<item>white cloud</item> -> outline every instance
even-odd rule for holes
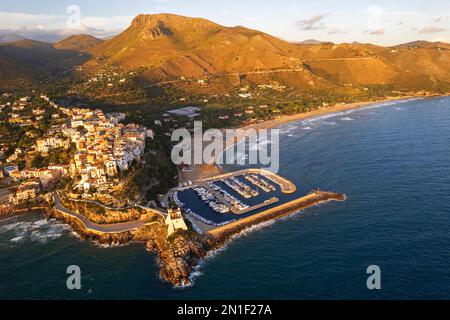
[[[108,17],[86,16],[81,16],[81,23],[74,28],[68,28],[68,21],[70,14],[57,15],[39,14],[32,14],[20,12],[4,12],[0,11],[0,30],[19,34],[27,38],[44,41],[56,41],[70,35],[82,33],[88,33],[98,37],[104,37],[113,35],[120,32],[130,25],[133,16],[114,16]]]
[[[298,20],[295,24],[302,30],[313,30],[324,29],[325,25],[322,20],[329,14],[319,14],[307,19]]]
[[[134,17],[132,16],[122,16],[102,17],[88,16],[82,18],[82,25],[89,28],[104,29],[104,28],[113,29],[124,27],[128,26],[131,22]]]
[[[417,31],[421,34],[438,33],[447,31],[447,29],[439,27],[435,27],[432,26],[428,27],[424,27],[421,29]]]
[[[366,30],[362,33],[364,33],[372,35],[384,35],[386,32],[387,31],[383,28],[379,28],[377,29]]]
[[[38,25],[53,24],[58,23],[64,20],[67,17],[63,15],[31,14],[20,12],[6,12],[0,11],[0,29],[14,29],[19,28],[24,25]]]
[[[342,28],[335,26],[337,27],[333,27],[328,30],[328,34],[330,35],[343,34],[348,34],[348,30],[340,29]]]

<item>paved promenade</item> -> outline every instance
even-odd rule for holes
[[[69,216],[76,218],[82,222],[87,229],[99,233],[109,233],[114,234],[127,232],[137,230],[156,222],[149,220],[151,219],[134,221],[124,223],[110,224],[101,225],[93,223],[84,216],[69,209],[64,207],[61,202],[60,196],[54,191],[53,196],[55,200],[55,209],[60,212]]]

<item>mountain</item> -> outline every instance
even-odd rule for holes
[[[261,32],[241,27],[225,27],[201,18],[191,18],[167,14],[140,15],[135,18],[129,28],[114,38],[98,46],[92,51],[93,55],[108,63],[113,63],[127,70],[143,67],[152,69],[152,74],[168,77],[176,77],[183,76],[188,77],[219,73],[241,72],[254,70],[284,68],[298,68],[301,64],[297,58],[299,50],[291,44]]]
[[[23,40],[0,45],[0,79],[13,80],[17,77],[37,79],[66,72],[78,64],[84,64],[83,72],[95,72],[109,66],[120,69],[125,72],[136,71],[136,84],[150,85],[168,81],[177,86],[180,79],[198,79],[207,77],[216,79],[215,84],[226,90],[239,85],[242,79],[255,84],[280,83],[299,92],[314,90],[346,91],[350,87],[372,86],[400,90],[445,90],[450,87],[450,44],[418,41],[391,47],[386,47],[363,43],[350,43],[336,44],[328,42],[308,41],[301,44],[290,43],[262,32],[242,27],[226,27],[202,18],[193,18],[170,14],[142,15],[136,17],[127,29],[110,39],[102,41],[86,34],[70,37],[53,45],[29,40]],[[190,87],[182,90],[201,90]],[[213,92],[218,88],[211,86]]]
[[[432,48],[436,49],[437,48],[441,48],[450,49],[450,44],[443,42],[432,42],[421,40],[417,40],[419,41],[415,41],[403,44],[397,45],[396,47],[418,48]]]
[[[440,50],[438,45],[421,46],[417,49],[408,46],[392,48],[360,43],[344,44],[323,43],[315,40],[297,44],[289,43],[264,33],[242,27],[225,27],[202,18],[192,18],[168,14],[156,15],[139,15],[132,22],[131,26],[119,35],[97,46],[91,51],[94,57],[90,64],[112,64],[126,70],[147,69],[145,76],[151,80],[158,81],[191,77],[197,78],[217,74],[243,73],[281,69],[304,70],[295,74],[273,76],[295,87],[314,86],[318,84],[343,86],[348,84],[361,85],[379,84],[383,85],[396,84],[416,86],[417,81],[430,85],[449,80],[450,64],[446,65],[450,56],[448,51]]]
[[[26,38],[16,33],[8,32],[0,32],[0,43],[6,42],[10,42],[22,40],[26,39]]]
[[[98,45],[104,41],[94,37],[90,35],[73,35],[54,44],[55,49],[59,49],[70,50],[78,52],[87,53]]]
[[[84,63],[89,57],[74,51],[53,48],[52,44],[26,39],[13,42],[4,43],[0,43],[0,84],[13,84],[23,81],[35,81],[54,76],[71,69],[76,65]]]

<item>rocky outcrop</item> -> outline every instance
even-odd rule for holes
[[[101,244],[110,245],[121,245],[133,242],[138,242],[145,243],[148,251],[156,252],[160,269],[160,274],[163,279],[175,286],[185,286],[191,284],[191,274],[198,265],[201,258],[206,257],[206,250],[204,246],[202,238],[194,233],[186,232],[181,232],[173,235],[167,241],[167,231],[166,227],[163,223],[159,224],[156,222],[139,230],[119,233],[111,233],[97,232],[86,228],[84,224],[78,219],[62,213],[56,210],[52,210],[47,215],[48,218],[54,218],[70,225],[73,229],[81,238]]]
[[[192,281],[191,276],[195,268],[199,265],[200,259],[206,257],[206,250],[201,239],[185,233],[179,233],[174,240],[165,243],[163,247],[155,247],[155,243],[151,243],[146,246],[150,249],[152,247],[156,249],[158,256],[161,269],[160,274],[162,278],[176,286],[183,286],[190,285]]]
[[[162,219],[148,224],[138,230],[129,231],[120,233],[111,233],[99,232],[86,228],[81,220],[53,209],[49,215],[70,225],[82,238],[104,244],[125,244],[132,241],[146,244],[146,250],[157,253],[160,270],[160,276],[166,281],[178,287],[192,285],[192,274],[199,265],[201,259],[205,257],[208,251],[217,249],[224,245],[233,235],[253,225],[284,216],[323,202],[332,201],[345,201],[345,195],[329,192],[315,191],[306,196],[259,214],[211,231],[203,236],[191,231],[180,231],[167,238],[167,228]]]

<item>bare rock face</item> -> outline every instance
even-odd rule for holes
[[[195,267],[198,266],[199,260],[206,255],[206,251],[200,239],[181,235],[180,235],[171,242],[166,243],[165,247],[159,250],[159,257],[161,269],[160,274],[162,278],[176,286],[183,286],[191,284],[191,275]]]
[[[66,216],[53,209],[47,216],[49,218],[55,218],[70,225],[82,238],[102,244],[114,245],[125,244],[134,241],[144,243],[149,251],[154,251],[157,253],[160,267],[160,274],[163,279],[175,286],[185,286],[191,284],[191,274],[198,265],[201,258],[206,257],[206,248],[202,238],[192,233],[182,233],[176,234],[172,240],[166,242],[166,231],[162,232],[162,229],[152,230],[142,230],[135,232],[127,232],[115,234],[101,233],[93,233],[86,229],[83,224],[75,218]]]

